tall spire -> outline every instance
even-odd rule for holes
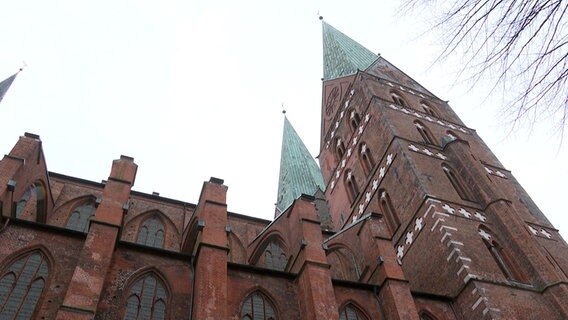
[[[284,117],[284,125],[281,156],[279,184],[276,207],[281,213],[297,198],[302,194],[314,195],[320,189],[325,191],[325,184],[319,167],[314,159],[286,117]]]
[[[363,70],[370,66],[378,57],[378,56],[349,37],[322,20],[323,34],[323,52],[324,74],[324,80],[332,79],[356,73],[358,69]]]

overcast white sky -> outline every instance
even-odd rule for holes
[[[122,154],[133,156],[139,167],[134,189],[195,203],[203,182],[211,176],[223,178],[228,186],[228,207],[230,211],[271,219],[276,197],[283,120],[280,108],[283,102],[289,118],[314,156],[319,152],[322,62],[321,25],[317,18],[318,12],[331,24],[373,51],[378,52],[441,98],[448,100],[467,125],[475,129],[526,189],[555,226],[567,234],[568,222],[561,199],[566,195],[568,153],[545,117],[531,127],[525,126],[512,132],[501,114],[499,99],[485,99],[486,87],[467,92],[467,86],[455,85],[453,75],[460,62],[457,58],[429,68],[440,47],[436,32],[423,35],[428,15],[401,15],[394,1],[197,1],[181,0],[159,1],[37,1],[21,0],[4,3],[0,12],[1,45],[0,50],[0,78],[7,78],[25,61],[28,66],[18,77],[0,105],[0,152],[8,153],[20,135],[27,131],[41,135],[49,170],[94,181],[107,179],[112,161]]]

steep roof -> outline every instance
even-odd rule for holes
[[[276,207],[282,212],[297,198],[302,194],[314,195],[318,189],[325,190],[325,184],[319,167],[314,159],[286,117],[285,116],[282,144],[278,193]]]
[[[324,80],[332,79],[356,73],[358,69],[363,71],[376,60],[378,56],[324,21],[322,21],[323,33],[323,52],[324,74]]]

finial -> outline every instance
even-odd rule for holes
[[[323,20],[323,16],[320,15],[319,18],[319,20]]]
[[[25,61],[22,61],[22,64],[20,68],[19,67],[19,72],[23,71],[24,68],[28,66],[27,65]]]
[[[282,114],[286,115],[284,114],[286,114],[286,110],[284,108],[284,103],[282,103],[281,107],[282,105]]]

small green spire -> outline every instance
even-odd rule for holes
[[[276,206],[281,213],[297,198],[302,194],[314,195],[320,189],[325,191],[325,184],[320,169],[315,160],[310,153],[286,117],[284,117],[284,124],[280,168],[280,172],[278,192]]]
[[[324,74],[324,80],[332,79],[356,73],[358,69],[363,71],[372,64],[378,57],[378,56],[349,37],[322,20],[323,34],[323,52]]]

